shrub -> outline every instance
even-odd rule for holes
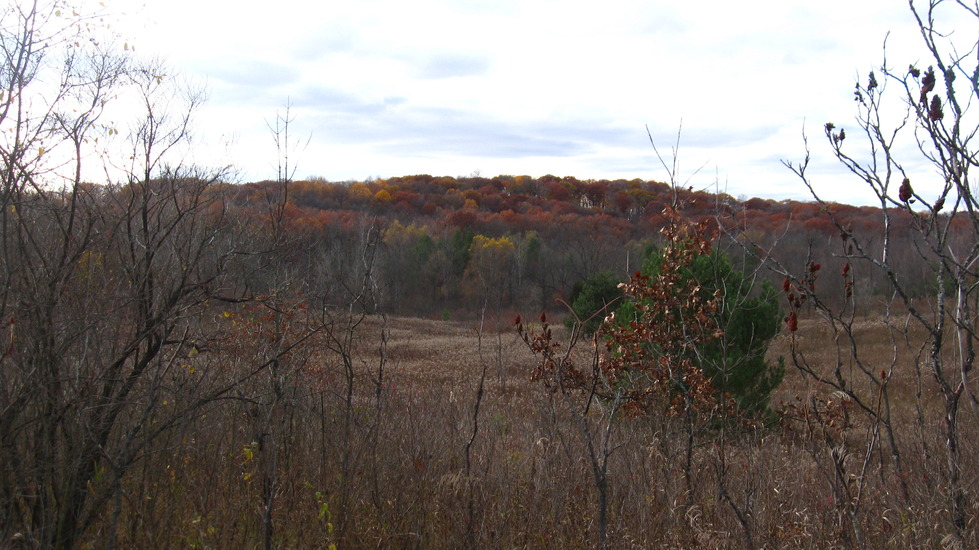
[[[708,247],[694,252],[685,264],[670,263],[672,269],[677,269],[677,280],[669,284],[673,293],[686,294],[697,303],[704,304],[715,301],[708,311],[710,325],[718,331],[717,337],[700,339],[691,351],[690,358],[709,380],[714,389],[733,398],[742,412],[752,416],[767,415],[770,396],[780,383],[784,373],[784,362],[781,357],[773,363],[766,359],[767,348],[780,329],[781,315],[778,292],[767,282],[757,285],[755,280],[736,268],[724,253]],[[671,315],[655,308],[648,302],[654,298],[632,294],[619,309],[617,325],[628,328],[630,323],[649,323],[643,316],[656,315]],[[651,248],[641,275],[649,280],[662,279],[665,258],[663,249]],[[673,312],[672,323],[691,325],[698,323],[696,319],[683,319],[683,312]],[[636,300],[646,303],[644,308],[636,308]],[[680,247],[689,247],[690,241],[681,242]]]
[[[579,325],[583,334],[590,336],[597,330],[606,316],[618,307],[624,295],[620,285],[621,281],[608,271],[604,271],[592,275],[573,289],[571,296],[571,305],[572,315],[565,316],[564,323],[570,331],[575,325]]]

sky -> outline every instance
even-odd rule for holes
[[[897,66],[924,59],[920,37],[906,3],[898,0],[744,1],[714,0],[414,0],[299,1],[151,0],[143,8],[124,15],[126,31],[140,55],[158,55],[183,74],[206,85],[210,100],[196,118],[198,162],[235,164],[240,182],[275,178],[278,157],[269,124],[291,104],[292,163],[299,179],[317,175],[333,182],[426,173],[438,176],[554,175],[580,178],[666,180],[671,176],[656,157],[649,135],[669,164],[679,136],[677,180],[684,184],[741,197],[809,199],[808,191],[781,161],[801,162],[807,152],[802,133],[808,134],[814,184],[828,200],[861,204],[870,200],[862,186],[833,163],[822,129],[825,122],[854,126],[853,85],[882,62],[886,36],[888,61]],[[106,8],[123,12],[132,5],[106,1]]]

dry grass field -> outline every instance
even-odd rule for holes
[[[274,546],[286,548],[579,548],[595,546],[596,490],[584,438],[558,395],[528,380],[534,358],[504,315],[498,323],[448,322],[402,318],[368,318],[353,331],[341,350],[325,351],[326,340],[295,369],[288,396],[275,408],[241,399],[217,408],[171,436],[168,452],[145,457],[132,485],[125,488],[120,521],[120,545],[135,548],[251,548],[261,546],[264,517],[273,528]],[[682,443],[680,425],[665,418],[618,418],[614,424],[609,472],[609,538],[613,548],[746,548],[749,540],[758,548],[945,548],[947,524],[942,495],[944,458],[941,426],[935,423],[936,389],[926,377],[917,378],[907,345],[892,346],[892,334],[880,318],[869,318],[855,323],[860,352],[875,369],[895,368],[888,405],[896,439],[893,449],[882,428],[845,399],[806,381],[788,360],[785,380],[772,405],[786,412],[781,425],[736,433],[701,433],[693,455],[694,481],[689,487],[681,474]],[[805,320],[795,337],[797,348],[812,364],[834,365],[838,355],[832,332],[813,320]],[[976,412],[971,408],[962,422],[963,453],[977,457]],[[785,333],[773,343],[771,354],[791,356],[791,340]],[[969,459],[963,475],[970,492],[976,488],[977,462]],[[977,544],[975,525],[968,525],[969,544]],[[969,518],[977,517],[976,503],[968,502]],[[820,410],[805,409],[816,395]],[[901,468],[896,467],[894,448],[900,454]],[[592,413],[595,428],[603,421]]]

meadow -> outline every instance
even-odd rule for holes
[[[315,351],[290,376],[294,384],[274,411],[240,401],[217,407],[171,435],[166,450],[144,458],[126,490],[119,525],[119,545],[134,548],[248,548],[260,545],[266,520],[271,525],[276,548],[581,548],[595,544],[595,486],[583,439],[557,394],[528,379],[535,359],[505,316],[490,322],[456,322],[380,316],[363,318],[342,353]],[[746,528],[758,548],[850,548],[859,543],[868,548],[941,548],[945,545],[943,500],[935,497],[942,484],[941,430],[916,420],[941,403],[927,396],[937,390],[929,380],[917,378],[910,356],[900,352],[890,396],[891,422],[910,428],[897,433],[905,468],[898,472],[878,426],[843,398],[826,393],[791,367],[772,404],[782,414],[778,425],[726,434],[702,434],[694,455],[695,482],[688,488],[682,474],[682,429],[668,418],[621,418],[615,422],[609,472],[609,541],[614,548],[744,548]],[[769,353],[790,356],[794,337],[797,352],[826,365],[836,361],[832,333],[816,319],[804,319],[798,332],[779,335]],[[893,330],[877,315],[854,322],[866,360],[882,366],[894,361]],[[976,456],[975,422],[963,434],[964,452]],[[807,406],[817,397],[826,422],[815,423]],[[974,487],[977,463],[966,460],[963,476]],[[975,517],[975,502],[969,502],[969,517]]]
[[[796,162],[783,161],[787,177],[813,198],[806,202],[740,198],[696,188],[679,169],[680,131],[669,159],[652,147],[670,181],[582,180],[572,177],[409,175],[361,182],[298,178],[291,102],[267,124],[275,143],[276,180],[242,183],[234,166],[195,166],[194,119],[208,94],[161,59],[139,56],[94,6],[91,12],[57,0],[0,7],[0,372],[0,547],[25,549],[340,548],[769,548],[978,548],[979,406],[975,372],[979,302],[979,201],[974,177],[976,121],[967,111],[979,94],[973,33],[955,33],[957,25],[979,20],[979,8],[962,1],[909,1],[921,35],[920,56],[860,72],[852,91],[855,113],[822,124],[823,144]],[[842,205],[819,193],[824,181],[868,190],[873,206]],[[606,319],[595,340],[560,325],[569,310],[580,321]],[[843,170],[825,170],[826,157]]]

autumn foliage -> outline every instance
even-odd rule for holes
[[[564,311],[557,299],[571,303],[573,289],[597,273],[607,271],[624,276],[635,271],[649,246],[663,242],[661,232],[671,221],[666,213],[675,195],[666,184],[640,180],[585,180],[554,176],[440,177],[416,175],[359,182],[330,182],[315,178],[291,183],[282,231],[305,243],[307,253],[330,259],[330,276],[346,278],[345,267],[363,262],[357,244],[364,242],[369,226],[383,231],[383,245],[377,250],[380,311],[426,316],[471,315],[478,302],[477,291],[490,278],[501,290],[493,300],[504,308],[529,303],[537,310]],[[774,259],[791,264],[801,258],[831,254],[833,238],[839,234],[838,223],[856,235],[869,237],[884,230],[876,208],[838,204],[734,198],[728,195],[678,188],[675,215],[686,222],[724,228],[716,244],[727,247],[736,233],[764,248]],[[225,189],[238,214],[260,218],[265,214],[266,198],[276,182],[255,182]],[[906,211],[891,212],[891,242],[908,242],[915,218]],[[911,245],[895,247],[910,260],[894,263],[895,269],[923,280],[925,268],[911,260]],[[865,295],[887,284],[881,275],[869,272],[852,281]],[[483,244],[502,240],[513,244],[493,251],[493,268],[489,270]],[[870,254],[882,245],[868,239]],[[926,281],[912,291],[927,292]]]
[[[727,396],[718,394],[699,365],[699,359],[706,345],[724,335],[716,320],[723,297],[719,289],[708,295],[700,292],[699,282],[684,275],[696,257],[710,254],[712,237],[706,224],[683,224],[675,217],[664,231],[663,266],[655,275],[636,273],[623,288],[635,310],[635,318],[607,324],[602,331],[606,353],[599,364],[612,387],[628,387],[626,409],[631,414],[660,414],[677,415],[690,412],[706,417],[714,416],[720,408],[727,407],[733,410],[733,401]]]

